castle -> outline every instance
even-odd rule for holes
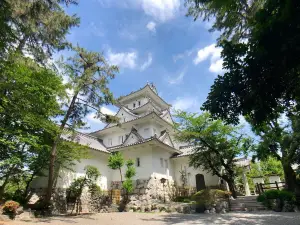
[[[107,167],[109,155],[115,152],[121,152],[125,159],[131,159],[135,161],[136,171],[135,179],[139,189],[136,194],[147,194],[153,197],[157,197],[154,193],[160,186],[160,178],[164,178],[170,183],[181,186],[183,181],[181,175],[183,170],[186,176],[185,186],[197,189],[209,186],[216,186],[221,183],[218,177],[204,171],[190,167],[188,162],[192,147],[174,140],[174,122],[170,113],[171,105],[166,102],[159,96],[155,87],[153,84],[147,84],[142,88],[127,95],[119,97],[116,104],[119,108],[115,116],[119,118],[119,124],[112,123],[108,124],[102,129],[88,134],[80,133],[76,133],[76,138],[71,140],[67,134],[62,135],[62,139],[75,141],[82,145],[87,145],[90,149],[91,157],[88,159],[83,159],[74,166],[73,171],[64,170],[60,172],[60,176],[57,183],[57,188],[67,188],[75,177],[84,176],[84,168],[87,164],[95,166],[99,169],[101,176],[97,182],[100,187],[104,190],[115,188],[120,180],[120,176],[119,171],[112,170]],[[44,177],[34,181],[32,186],[41,188],[46,187],[47,183]]]

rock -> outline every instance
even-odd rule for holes
[[[209,210],[205,210],[204,212],[205,214],[209,214],[211,212]]]
[[[287,201],[284,201],[283,208],[282,207],[282,212],[294,212],[294,207],[296,206],[292,203]]]
[[[183,211],[181,211],[185,214],[190,214],[191,212],[191,207],[188,205],[184,206],[183,207]]]
[[[215,214],[216,213],[216,209],[214,208],[213,208],[209,211],[211,214]]]
[[[183,207],[182,206],[178,206],[176,209],[177,212],[179,213],[183,213]]]
[[[127,212],[135,212],[133,211],[135,210],[131,209]]]
[[[141,206],[140,209],[141,212],[145,212],[145,207],[143,206]]]
[[[23,213],[24,211],[23,207],[22,206],[18,207],[18,209],[16,210],[16,214],[19,215]]]
[[[224,208],[219,212],[222,214],[226,214],[227,213],[225,209]]]

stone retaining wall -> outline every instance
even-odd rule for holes
[[[100,194],[92,195],[85,189],[81,196],[80,205],[80,212],[88,213],[89,212],[104,212],[109,211],[109,207],[111,204],[109,196]],[[53,207],[51,211],[52,214],[60,214],[69,213],[73,210],[74,213],[76,211],[75,202],[68,202],[67,195],[67,189],[63,188],[57,188],[53,191],[52,198]],[[34,205],[40,200],[45,198],[46,189],[44,188],[31,189],[32,196],[29,201],[29,205]]]
[[[138,179],[134,181],[134,190],[130,197],[131,200],[137,199],[138,200],[148,200],[152,199],[163,200],[167,202],[168,202],[173,198],[175,194],[175,190],[174,181],[172,180],[166,180],[165,184],[161,184],[161,177],[153,175],[148,179]],[[114,189],[122,189],[122,185],[120,181],[114,182],[114,180],[111,184],[111,188]],[[125,195],[124,191],[122,194]]]

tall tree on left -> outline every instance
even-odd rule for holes
[[[40,66],[31,59],[23,57],[18,54],[12,54],[4,61],[0,61],[0,178],[1,182],[0,191],[0,200],[5,187],[11,178],[21,173],[26,166],[28,159],[32,157],[30,148],[42,149],[44,145],[42,138],[43,134],[54,135],[57,131],[57,127],[51,119],[61,114],[60,104],[56,99],[65,96],[65,88],[62,82],[62,78],[52,71]]]
[[[108,87],[109,81],[115,77],[115,75],[118,71],[118,67],[109,65],[105,58],[101,54],[94,52],[89,52],[82,48],[78,47],[74,47],[75,55],[67,59],[66,62],[61,63],[61,67],[65,76],[68,80],[69,87],[72,88],[72,95],[69,102],[65,106],[66,109],[60,124],[60,131],[54,140],[51,151],[48,180],[48,185],[45,202],[47,205],[50,203],[54,178],[54,168],[57,152],[57,147],[60,141],[60,135],[66,128],[71,129],[81,128],[85,126],[84,117],[93,110],[96,110],[96,117],[107,122],[115,121],[115,118],[104,114],[100,111],[103,104],[110,104],[114,102],[113,96]]]

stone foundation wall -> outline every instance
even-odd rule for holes
[[[80,205],[80,212],[88,213],[89,212],[108,212],[110,204],[111,204],[109,196],[105,195],[95,194],[97,195],[92,195],[85,189],[81,196]],[[52,205],[53,207],[51,211],[52,214],[59,214],[70,213],[71,211],[76,212],[75,202],[68,202],[67,195],[67,189],[61,188],[57,188],[53,191],[52,198]],[[29,201],[29,204],[32,205],[36,204],[39,200],[45,199],[46,188],[37,188],[35,189],[31,189],[31,193],[32,195]]]
[[[152,199],[161,200],[167,202],[171,201],[175,194],[176,189],[175,188],[174,181],[168,178],[164,184],[161,183],[161,177],[157,176],[153,175],[155,176],[152,176],[148,179],[138,179],[134,181],[134,190],[130,197],[130,200],[148,200]],[[122,189],[122,185],[120,181],[113,181],[111,184],[111,188],[114,189]],[[124,192],[121,194],[125,194]]]

